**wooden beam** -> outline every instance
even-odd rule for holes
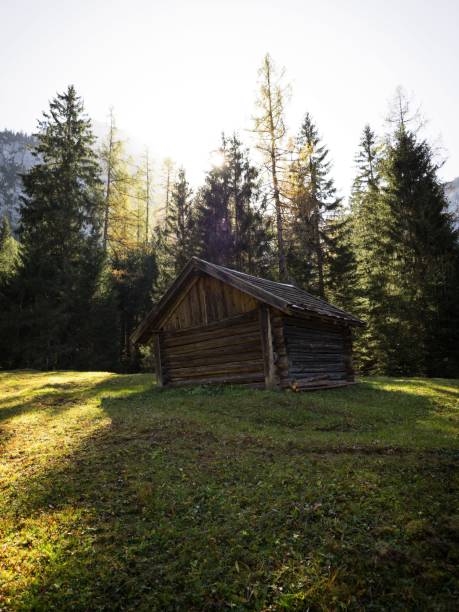
[[[273,344],[269,306],[261,303],[259,310],[259,314],[262,348],[264,365],[265,383],[266,388],[271,389],[277,387],[277,383],[275,370]]]
[[[161,334],[156,332],[154,339],[155,364],[157,384],[160,388],[164,386],[164,373],[162,361],[161,346]]]
[[[208,323],[207,305],[206,300],[206,294],[204,284],[204,277],[200,275],[198,283],[198,287],[201,305],[202,311],[203,321],[206,326]]]

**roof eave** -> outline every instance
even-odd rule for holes
[[[182,270],[179,275],[169,287],[157,304],[153,307],[145,318],[138,326],[130,336],[130,341],[134,344],[143,344],[148,341],[155,323],[157,322],[166,307],[196,268],[195,263],[195,258],[191,258]]]
[[[346,324],[363,327],[366,323],[357,318],[352,316],[347,316],[333,315],[328,312],[322,312],[318,310],[309,309],[305,307],[292,304],[291,303],[290,308],[295,311],[299,311],[309,315],[317,317],[331,319]]]

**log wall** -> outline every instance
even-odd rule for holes
[[[164,330],[158,335],[159,351],[161,358],[161,371],[163,384],[170,386],[229,383],[265,387],[265,366],[261,340],[259,310],[255,309],[245,314],[227,318],[217,322],[184,330]]]
[[[281,352],[282,366],[284,374],[283,379],[288,382],[296,380],[316,383],[329,381],[338,383],[353,382],[352,355],[352,343],[351,332],[348,327],[335,325],[315,319],[305,319],[294,317],[283,317],[281,329],[285,346],[285,351]]]

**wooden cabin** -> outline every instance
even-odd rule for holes
[[[340,386],[353,383],[354,375],[352,364],[352,327],[363,324],[360,320],[338,308],[294,286],[256,277],[204,261],[193,256],[157,305],[133,333],[132,338],[133,343],[153,345],[158,385],[170,387],[185,385],[220,384],[227,383],[262,388],[292,388],[297,390]]]

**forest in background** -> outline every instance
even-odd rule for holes
[[[376,134],[369,125],[363,127],[355,162],[355,177],[348,203],[336,195],[329,152],[312,117],[306,112],[296,134],[288,134],[285,125],[285,101],[289,91],[284,74],[267,54],[259,71],[258,97],[253,123],[257,151],[249,151],[238,134],[223,135],[203,185],[193,191],[188,182],[185,168],[176,168],[170,159],[165,165],[163,209],[152,214],[153,166],[147,153],[134,171],[111,113],[109,131],[102,145],[97,147],[91,124],[73,85],[55,97],[39,122],[32,146],[34,163],[24,175],[18,232],[13,234],[7,214],[0,223],[0,368],[19,368],[136,371],[149,363],[148,351],[140,352],[132,347],[128,337],[192,255],[248,273],[295,284],[362,318],[367,324],[355,337],[355,365],[359,373],[459,377],[459,239],[448,209],[444,186],[438,177],[439,163],[431,145],[423,138],[421,122],[400,91],[396,94],[384,134]]]

